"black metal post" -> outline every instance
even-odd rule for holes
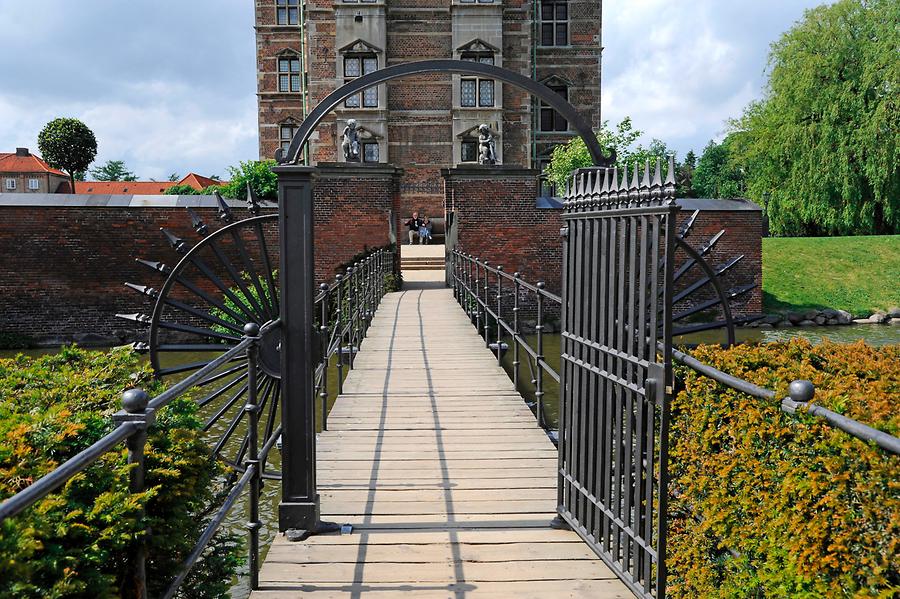
[[[280,242],[280,274],[282,341],[281,350],[282,416],[282,498],[279,508],[279,529],[309,531],[318,529],[320,520],[319,497],[316,491],[313,346],[315,339],[313,302],[315,293],[313,191],[317,171],[309,166],[275,166],[278,183]]]
[[[320,396],[322,414],[321,419],[323,432],[327,430],[328,373],[329,360],[328,349],[329,339],[328,330],[329,288],[327,284],[322,283],[319,290],[325,293],[321,303],[320,322],[320,336],[321,352],[323,368],[321,377],[319,397]]]
[[[144,452],[147,439],[147,431],[154,419],[154,409],[148,409],[150,397],[143,389],[131,389],[124,392],[122,398],[123,410],[113,415],[113,424],[118,425],[128,422],[138,423],[141,427],[127,439],[128,463],[135,466],[129,471],[129,492],[135,494],[145,492],[145,456]],[[129,552],[128,570],[124,578],[122,596],[131,599],[147,599],[146,563],[147,557],[146,537],[149,531],[144,531],[139,538],[133,539]]]
[[[497,328],[496,341],[497,362],[499,367],[501,364],[501,358],[502,354],[501,350],[502,332],[501,322],[502,318],[501,306],[502,300],[502,279],[503,265],[497,265],[497,293],[496,297],[497,303],[497,313],[496,324]]]
[[[537,337],[536,346],[535,399],[536,397],[537,416],[538,424],[542,427],[544,426],[543,411],[543,369],[542,362],[544,361],[543,348],[543,290],[545,287],[545,282],[539,282],[536,284],[537,290],[537,319],[535,328]]]
[[[259,514],[259,499],[261,487],[261,468],[258,452],[258,418],[259,412],[257,382],[258,361],[259,353],[259,326],[255,323],[249,323],[244,326],[244,334],[255,340],[247,347],[248,371],[248,399],[244,409],[247,416],[248,436],[248,449],[245,466],[248,471],[252,469],[253,473],[250,480],[249,497],[249,517],[246,525],[249,537],[248,548],[248,563],[251,589],[256,590],[259,586],[259,532],[262,526]]]
[[[514,276],[513,326],[514,333],[513,360],[513,380],[516,390],[519,390],[519,377],[520,359],[518,337],[520,335],[519,324],[519,313],[520,273],[515,271]]]
[[[480,335],[482,328],[482,314],[480,296],[480,270],[479,268],[480,262],[477,256],[474,260],[474,264],[473,269],[474,269],[473,294],[474,307],[476,318],[476,330]]]
[[[338,358],[337,362],[338,378],[338,394],[343,394],[343,354],[344,346],[343,323],[343,275],[339,274],[336,277],[337,302],[336,313],[337,320],[335,325],[336,327],[338,343]]]
[[[348,361],[350,370],[353,370],[354,363],[356,338],[355,334],[356,328],[356,306],[357,296],[355,286],[356,275],[354,266],[349,266],[346,270],[346,276],[348,284],[348,326],[349,354]]]

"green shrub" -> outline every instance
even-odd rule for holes
[[[202,193],[190,185],[186,184],[181,184],[172,186],[165,190],[164,195],[198,195]]]
[[[263,160],[261,161],[241,161],[237,167],[229,167],[230,181],[221,188],[220,192],[224,197],[242,200],[246,198],[246,188],[248,181],[260,200],[277,201],[278,186],[277,175],[271,170],[276,164],[274,160]]]
[[[202,438],[202,423],[191,400],[179,399],[160,411],[150,432],[146,452],[146,493],[130,496],[125,449],[108,453],[61,488],[16,517],[0,523],[0,597],[111,597],[121,595],[128,544],[150,526],[148,572],[151,596],[158,596],[172,580],[179,566],[198,538],[205,515],[220,493],[223,470]],[[137,385],[154,394],[162,389],[136,354],[122,347],[103,354],[70,347],[55,355],[32,359],[22,356],[0,361],[0,500],[15,494],[111,430],[110,415],[119,409],[122,390]],[[219,534],[181,591],[183,597],[217,597],[225,595],[239,563],[235,537]]]
[[[669,561],[671,597],[888,597],[900,588],[900,459],[809,416],[784,414],[776,402],[767,402],[727,389],[689,369],[679,368],[687,388],[677,395],[672,406]],[[815,403],[895,435],[900,428],[897,400],[900,390],[900,346],[870,347],[861,342],[850,345],[826,343],[814,347],[802,339],[785,344],[745,345],[726,350],[702,346],[693,354],[704,362],[786,396],[789,382],[804,378],[816,384]]]

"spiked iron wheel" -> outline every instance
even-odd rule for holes
[[[734,319],[731,308],[733,303],[756,287],[756,283],[744,283],[726,290],[725,281],[730,272],[744,259],[743,255],[729,257],[720,264],[713,266],[708,262],[718,243],[727,232],[723,229],[695,247],[688,239],[700,211],[694,211],[683,223],[677,232],[675,260],[673,276],[672,307],[673,337],[706,331],[720,331],[722,336],[719,342],[728,346],[735,344],[735,325],[757,319],[758,315]]]
[[[255,216],[229,224],[211,234],[198,215],[188,208],[195,231],[202,238],[193,246],[166,229],[162,230],[171,245],[182,257],[172,269],[158,262],[138,261],[167,277],[160,289],[126,283],[129,287],[155,301],[152,315],[136,314],[118,316],[149,327],[148,342],[139,346],[148,352],[156,376],[163,380],[175,382],[207,366],[241,341],[245,324],[255,323],[261,327],[257,376],[257,404],[259,408],[259,441],[262,446],[280,435],[280,348],[279,305],[276,264],[278,256],[277,215]],[[243,470],[248,444],[246,406],[248,398],[248,358],[245,352],[240,352],[199,381],[192,397],[199,407],[214,455],[239,471]],[[228,223],[234,220],[225,202],[220,198],[220,219]],[[277,479],[281,473],[265,468],[264,477]]]

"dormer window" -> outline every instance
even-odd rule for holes
[[[276,19],[278,25],[295,25],[299,24],[299,0],[276,0]]]
[[[460,78],[460,107],[495,107],[495,82],[492,78],[482,77],[465,77]],[[460,52],[460,60],[476,62],[483,64],[494,65],[494,51],[481,42],[474,42]]]
[[[300,57],[294,54],[280,56],[278,59],[278,90],[282,93],[296,93],[300,92]]]

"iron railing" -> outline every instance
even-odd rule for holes
[[[328,405],[329,393],[328,378],[329,362],[337,355],[337,393],[343,393],[344,366],[352,370],[360,344],[365,337],[372,317],[386,291],[385,278],[394,272],[394,253],[386,248],[381,248],[348,267],[344,274],[338,274],[334,282],[320,285],[319,292],[315,298],[315,311],[320,338],[321,359],[315,369],[315,387],[321,406],[321,430],[327,430]]]
[[[560,296],[547,291],[543,282],[531,283],[524,281],[518,272],[506,273],[502,265],[492,266],[486,261],[454,249],[450,254],[450,285],[453,289],[454,297],[470,318],[489,349],[495,354],[499,366],[509,346],[504,339],[512,341],[512,378],[515,388],[520,391],[522,359],[526,363],[535,395],[535,415],[540,426],[545,429],[555,442],[557,437],[546,415],[544,402],[545,390],[545,373],[559,384],[560,375],[544,354],[544,337],[548,312],[558,316],[561,304]],[[525,335],[522,314],[533,314],[535,345],[531,345]],[[546,304],[548,300],[556,309],[548,310]],[[509,320],[503,316],[510,313],[513,317]]]
[[[135,466],[130,470],[129,491],[134,494],[143,492],[145,475],[144,454],[148,428],[153,424],[156,412],[212,376],[222,366],[245,354],[248,366],[247,399],[243,411],[247,419],[247,450],[243,465],[244,470],[231,487],[223,503],[210,519],[192,550],[161,597],[168,599],[174,595],[240,498],[248,488],[248,560],[250,589],[259,588],[259,532],[262,526],[259,509],[260,492],[269,454],[280,438],[282,427],[280,423],[259,448],[259,415],[257,375],[260,371],[259,354],[261,336],[271,328],[282,326],[279,319],[261,326],[249,322],[240,341],[203,367],[186,377],[152,399],[142,389],[130,389],[123,394],[122,409],[113,416],[114,427],[112,431],[25,489],[0,503],[0,521],[16,516],[35,504],[124,442],[128,451],[128,463]],[[351,369],[354,355],[369,326],[369,322],[385,292],[385,276],[393,270],[393,255],[389,250],[380,249],[350,266],[330,284],[323,284],[315,300],[322,342],[320,361],[315,369],[316,385],[323,406],[322,427],[327,426],[328,362],[335,354],[346,358]],[[131,547],[128,561],[132,570],[125,578],[135,586],[127,591],[130,597],[147,597],[146,545],[139,540]],[[343,359],[338,359],[339,381],[343,378]]]

